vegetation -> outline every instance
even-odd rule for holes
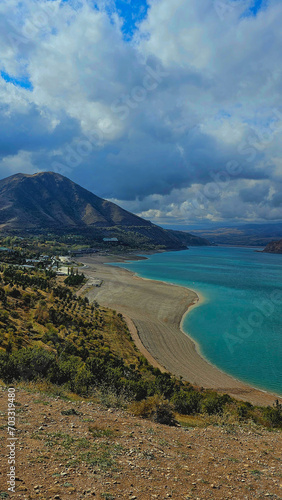
[[[4,235],[0,237],[0,247],[8,250],[0,251],[0,258],[2,262],[21,264],[25,263],[27,259],[38,259],[42,255],[49,256],[49,257],[58,255],[73,254],[91,248],[96,241],[86,235],[84,236],[70,233],[58,235],[54,233],[48,233],[48,235],[27,235],[20,236]],[[50,265],[50,260],[45,263]]]
[[[106,251],[112,250],[116,253],[132,252],[133,249],[152,250],[164,249],[164,246],[159,244],[153,244],[148,236],[137,233],[134,228],[125,230],[117,226],[115,227],[95,228],[95,234],[90,234],[86,231],[84,235],[75,233],[69,231],[64,234],[51,233],[36,235],[26,235],[20,236],[6,235],[0,236],[0,261],[11,264],[23,265],[27,263],[27,259],[39,259],[43,255],[50,258],[43,262],[32,263],[33,266],[40,269],[51,265],[51,256],[68,255],[73,256],[81,252],[87,252],[92,249]],[[117,237],[118,242],[104,242],[103,238]],[[2,247],[7,250],[1,250]]]
[[[149,419],[158,423],[164,424],[172,426],[176,424],[173,411],[173,406],[162,396],[155,394],[155,395],[139,402],[136,402],[131,405],[131,410],[134,415]]]
[[[64,282],[65,282],[66,285],[75,287],[78,286],[82,285],[86,280],[84,274],[80,274],[77,272],[76,274],[72,273],[66,278]]]
[[[90,304],[87,298],[77,297],[70,285],[77,286],[76,275],[72,274],[64,281],[49,270],[18,268],[3,263],[0,267],[0,377],[8,384],[15,380],[31,381],[40,384],[43,380],[55,387],[61,387],[85,397],[92,397],[99,392],[104,395],[105,404],[110,405],[126,404],[132,413],[168,425],[175,425],[175,413],[183,415],[204,415],[208,418],[229,413],[238,421],[252,421],[273,428],[282,427],[282,407],[277,400],[273,407],[263,408],[255,407],[248,403],[239,403],[226,394],[221,395],[211,391],[206,391],[195,388],[190,384],[152,367],[136,348],[121,314],[102,308],[96,303]]]

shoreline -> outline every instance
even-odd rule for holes
[[[272,405],[276,399],[281,400],[281,396],[251,386],[222,371],[210,362],[203,356],[197,343],[183,328],[183,323],[186,316],[194,307],[199,307],[205,299],[200,293],[177,284],[143,278],[128,270],[118,266],[119,262],[147,259],[142,256],[133,256],[93,255],[79,260],[88,266],[85,270],[87,275],[103,278],[104,282],[101,288],[89,288],[86,283],[81,292],[87,295],[90,300],[96,300],[103,306],[118,310],[125,318],[135,344],[141,353],[147,358],[149,362],[163,371],[167,371],[199,387],[215,390],[221,393],[227,393],[236,398],[257,405]],[[116,265],[106,266],[111,263]]]
[[[281,402],[282,396],[268,391],[266,389],[258,388],[249,384],[222,370],[210,361],[205,357],[201,350],[200,344],[184,329],[183,324],[186,317],[193,309],[201,306],[206,300],[206,299],[202,293],[192,288],[190,288],[174,283],[168,282],[161,280],[155,280],[148,278],[142,277],[131,271],[127,270],[135,277],[142,280],[147,280],[153,282],[153,281],[162,283],[166,285],[177,286],[181,288],[186,289],[195,293],[196,297],[195,301],[190,304],[187,309],[183,314],[179,324],[179,328],[184,335],[189,338],[189,339],[194,345],[197,355],[203,359],[207,363],[225,376],[231,377],[235,381],[239,384],[243,384],[251,389],[255,391],[259,391],[272,397],[277,398]],[[161,368],[165,371],[168,371],[163,367]],[[141,339],[138,337],[142,345]],[[141,260],[140,258],[135,260]],[[150,357],[152,357],[149,352]],[[118,266],[115,266],[123,269]],[[123,260],[126,261],[126,259]]]
[[[205,357],[205,356],[202,352],[200,344],[191,336],[189,332],[185,331],[183,324],[186,317],[193,309],[202,305],[207,299],[202,293],[195,289],[190,287],[189,288],[175,283],[168,282],[161,280],[154,280],[147,278],[142,277],[131,271],[126,270],[133,274],[134,277],[144,280],[160,282],[166,285],[178,286],[179,287],[194,292],[196,296],[196,300],[188,306],[187,310],[183,314],[181,320],[179,324],[179,328],[184,335],[189,338],[192,343],[193,343],[198,356],[199,356],[207,363],[225,376],[231,377],[235,381],[240,384],[243,384],[251,389],[255,391],[260,391],[264,394],[269,395],[279,400],[280,404],[282,401],[282,396],[271,392],[265,389],[255,387],[251,385],[247,382],[242,381],[234,376],[222,370]],[[136,258],[132,258],[128,259],[125,255],[121,260],[122,262],[138,260],[147,260],[147,257],[135,255]],[[118,262],[113,261],[113,265]],[[221,245],[225,247],[228,245]],[[230,246],[237,246],[235,245],[229,245]],[[118,266],[115,266],[123,269]]]

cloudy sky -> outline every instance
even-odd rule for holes
[[[282,220],[282,73],[281,58],[282,36],[282,0],[84,0],[1,0],[0,7],[0,88],[1,118],[0,179],[19,172],[30,173],[47,170],[61,173],[100,196],[116,202],[125,208],[162,225],[194,225],[213,222],[274,221]]]

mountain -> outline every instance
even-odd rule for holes
[[[170,229],[169,231],[170,235],[172,235],[178,239],[184,246],[199,246],[210,245],[209,241],[199,236],[194,235],[184,231],[174,230]]]
[[[188,233],[166,230],[129,212],[114,204],[95,195],[62,175],[52,172],[42,172],[33,175],[17,174],[0,181],[0,232],[27,232],[31,234],[50,232],[86,234],[100,241],[105,237],[117,237],[121,243],[138,247],[158,247],[176,249],[185,248],[188,244],[209,245],[207,240],[193,236]]]
[[[235,226],[229,226],[225,225],[207,228],[193,231],[196,234],[201,237],[206,238],[214,244],[249,246],[264,246],[273,240],[280,240],[282,237],[282,225],[281,221],[276,223],[263,223],[243,224]]]
[[[269,243],[263,251],[263,252],[270,253],[282,254],[282,240],[278,240],[280,241],[273,241]]]

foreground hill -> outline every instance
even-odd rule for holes
[[[164,229],[127,211],[116,205],[95,195],[67,178],[54,172],[42,172],[35,175],[17,174],[0,181],[0,230],[7,232],[20,232],[24,230],[35,234],[39,232],[57,231],[61,234],[72,231],[81,234],[91,235],[98,240],[102,241],[105,236],[117,237],[122,242],[132,247],[136,241],[136,247],[153,246],[158,246],[162,248],[180,249],[190,245],[207,245],[208,241],[196,236],[192,236],[187,233],[172,232]]]
[[[282,254],[282,240],[278,240],[280,241],[274,241],[269,243],[263,251],[263,252],[270,253]]]
[[[169,427],[134,417],[127,412],[104,403],[83,400],[69,396],[67,402],[59,397],[28,391],[16,387],[16,423],[18,440],[16,446],[16,493],[8,495],[6,479],[8,470],[7,457],[7,390],[0,391],[0,432],[3,445],[0,454],[2,477],[0,490],[3,498],[32,499],[83,499],[94,498],[98,500],[130,499],[135,500],[170,499],[179,500],[189,499],[209,500],[236,499],[281,498],[281,432],[270,432],[259,427],[213,420],[214,425],[191,419],[186,428]]]

